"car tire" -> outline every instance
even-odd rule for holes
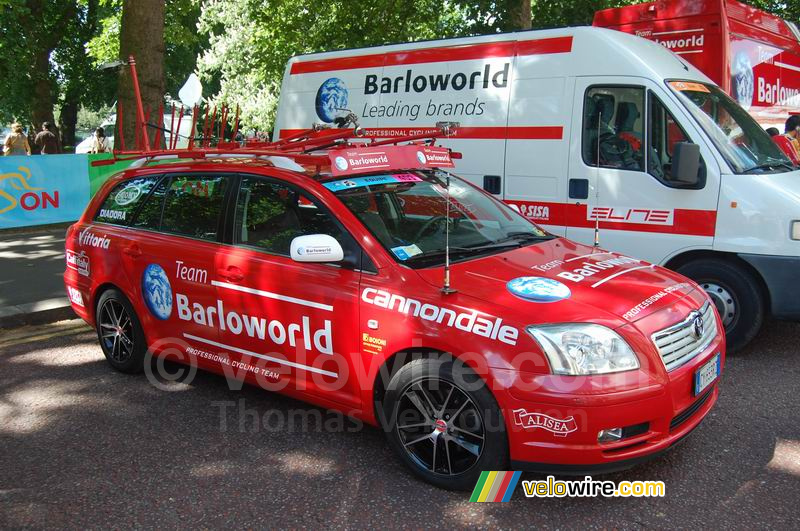
[[[757,335],[763,323],[766,312],[765,298],[757,279],[747,270],[729,261],[714,259],[703,259],[690,262],[678,268],[678,272],[697,282],[709,295],[716,306],[725,327],[727,348],[728,352],[733,353],[740,351]]]
[[[96,328],[100,345],[107,360],[114,369],[121,372],[132,374],[142,372],[147,349],[146,342],[141,324],[131,303],[119,290],[111,288],[103,292],[98,301],[96,308]]]
[[[398,370],[391,379],[381,405],[383,413],[382,422],[389,444],[416,476],[439,487],[451,490],[473,490],[483,470],[505,470],[508,464],[508,441],[502,414],[496,401],[482,379],[462,363],[449,359],[434,359],[426,358],[412,361]]]

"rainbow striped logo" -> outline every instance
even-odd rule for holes
[[[469,501],[472,502],[506,502],[510,501],[513,492],[519,481],[521,472],[517,471],[483,471],[476,485]]]

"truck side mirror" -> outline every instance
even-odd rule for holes
[[[293,239],[290,246],[290,253],[291,259],[297,262],[341,262],[344,258],[344,252],[342,246],[336,239],[329,235],[323,234],[311,234],[313,235],[298,236]]]
[[[700,150],[699,145],[688,142],[678,142],[674,144],[673,153],[671,164],[671,180],[687,187],[693,187],[700,184],[699,172],[700,170]]]

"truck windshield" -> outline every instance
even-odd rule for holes
[[[554,238],[499,201],[483,193],[459,178],[439,171],[408,173],[397,173],[346,178],[322,183],[333,192],[395,258],[399,262],[414,268],[437,266],[444,264],[447,232],[449,232],[450,256],[453,261],[467,260],[474,257],[497,253]],[[446,186],[449,176],[449,194]]]
[[[790,171],[794,169],[791,162],[763,129],[752,117],[717,86],[702,83],[685,81],[671,81],[667,83],[706,132],[735,173],[765,173]]]

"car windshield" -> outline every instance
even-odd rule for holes
[[[702,83],[685,81],[671,81],[667,83],[705,131],[736,173],[765,173],[790,171],[794,169],[791,162],[758,123],[741,107],[717,86]]]
[[[499,201],[478,190],[460,178],[441,171],[430,172],[398,173],[335,180],[324,183],[350,209],[385,248],[400,262],[414,268],[437,266],[444,264],[446,244],[449,236],[451,260],[458,261],[496,253],[554,238]]]

